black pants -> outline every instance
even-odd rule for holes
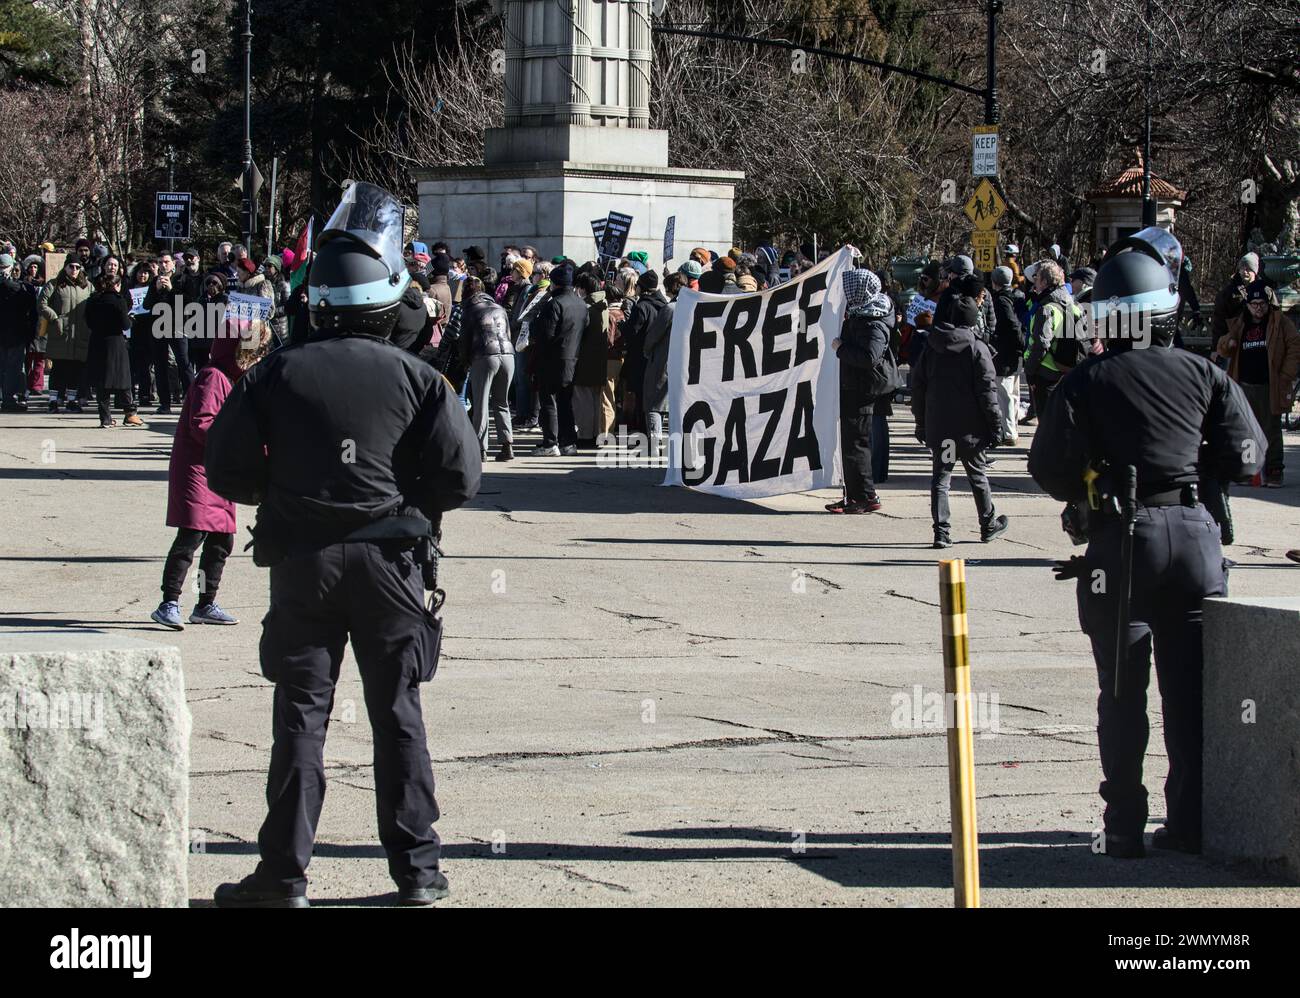
[[[374,742],[374,773],[379,836],[388,858],[390,875],[399,886],[427,887],[438,869],[440,842],[431,825],[439,817],[421,707],[419,683],[432,677],[438,653],[438,626],[424,606],[421,573],[409,550],[388,542],[338,544],[287,559],[270,570],[270,610],[264,619],[260,650],[262,672],[276,684],[273,711],[273,745],[267,784],[268,813],[259,833],[258,880],[296,893],[303,890],[326,787],[323,750],[345,645],[350,639],[360,673]]]
[[[555,391],[543,393],[541,403],[541,425],[543,432],[543,445],[548,446],[560,446],[577,445],[576,426],[572,407],[573,385],[567,385]]]
[[[1082,627],[1091,640],[1099,677],[1098,735],[1103,777],[1099,792],[1106,803],[1104,822],[1108,832],[1130,835],[1141,834],[1148,816],[1147,793],[1142,780],[1143,759],[1149,736],[1146,696],[1153,650],[1162,705],[1169,772],[1165,785],[1166,823],[1172,832],[1196,842],[1201,837],[1202,759],[1202,600],[1227,593],[1218,528],[1204,506],[1140,508],[1135,528],[1129,627],[1119,700],[1114,697],[1114,665],[1117,637],[1122,523],[1107,519],[1093,534],[1087,550],[1088,573],[1080,579],[1077,589]]]
[[[150,374],[152,363],[152,355],[153,345],[151,336],[133,335],[129,341],[129,353],[132,383],[137,403],[141,405],[148,404],[153,397],[152,382]]]
[[[234,533],[207,532],[184,527],[178,528],[176,537],[167,555],[164,566],[162,588],[165,601],[178,601],[195,554],[201,545],[198,605],[205,605],[215,600],[225,563],[233,548]]]
[[[952,460],[945,461],[946,454],[943,449],[932,450],[931,500],[933,527],[936,536],[949,537],[950,517],[949,494],[952,473],[957,459],[963,464],[973,495],[981,528],[986,528],[996,516],[994,504],[987,476],[987,461],[982,451],[960,447],[953,449]]]
[[[101,384],[96,386],[96,397],[98,413],[101,423],[108,423],[111,418],[111,407],[112,395],[116,395],[117,403],[127,417],[136,413],[137,409],[136,403],[130,388],[116,390],[107,388]]]
[[[873,463],[871,446],[874,396],[866,395],[851,389],[841,387],[840,394],[841,447],[846,499],[860,503],[876,495],[876,490],[873,481]]]
[[[152,353],[151,361],[153,365],[158,394],[159,406],[170,407],[172,400],[172,395],[168,364],[168,352],[170,351],[175,360],[182,398],[187,391],[194,378],[189,352],[189,341],[183,336],[153,338],[151,343]]]

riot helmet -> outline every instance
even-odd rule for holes
[[[371,183],[359,182],[349,186],[318,239],[309,277],[309,306],[313,329],[333,329],[389,337],[399,314],[400,303],[410,280],[402,253],[404,211],[396,197]]]
[[[1092,319],[1099,336],[1103,336],[1111,350],[1143,345],[1148,332],[1150,345],[1169,346],[1173,341],[1179,300],[1178,281],[1184,255],[1181,246],[1169,230],[1154,225],[1118,240],[1108,250],[1097,272],[1091,295]]]

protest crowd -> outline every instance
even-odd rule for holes
[[[765,237],[751,251],[734,246],[726,255],[696,247],[681,265],[658,271],[643,250],[583,264],[564,257],[545,259],[530,245],[508,246],[491,262],[481,248],[412,241],[404,248],[410,283],[392,341],[436,367],[456,388],[473,422],[482,455],[508,462],[518,455],[521,435],[541,434],[527,454],[550,458],[612,447],[640,434],[654,456],[668,431],[670,335],[677,298],[683,288],[723,296],[760,292],[796,279],[830,255],[809,245],[781,250]],[[826,507],[836,515],[870,513],[882,508],[876,485],[888,479],[892,406],[910,401],[916,437],[932,454],[931,498],[934,546],[950,542],[949,482],[957,462],[963,466],[974,497],[982,541],[1006,532],[1009,521],[995,509],[987,475],[998,448],[1018,445],[1020,426],[1033,423],[1064,374],[1103,349],[1102,339],[1072,333],[1089,299],[1097,264],[1072,267],[1057,245],[1023,266],[1018,245],[1010,244],[1000,265],[986,275],[961,253],[925,264],[910,290],[854,252],[854,268],[844,274],[846,315],[838,340],[844,497]],[[202,370],[222,363],[212,354],[227,307],[265,323],[267,350],[290,346],[311,336],[306,281],[311,257],[307,233],[295,245],[255,262],[245,246],[221,241],[210,260],[194,248],[125,260],[91,239],[79,239],[55,273],[45,273],[55,248],[49,243],[24,256],[9,242],[0,256],[0,360],[5,414],[43,405],[51,413],[77,413],[93,403],[103,427],[140,425],[143,406],[165,415],[184,401]],[[1283,480],[1282,414],[1290,410],[1300,366],[1300,337],[1253,253],[1247,253],[1213,299],[1211,353],[1243,389],[1269,441],[1266,468],[1258,484],[1276,488]],[[1201,323],[1195,293],[1187,281],[1182,297],[1194,322]],[[1222,508],[1223,539],[1231,541],[1231,520],[1214,490],[1210,508]]]

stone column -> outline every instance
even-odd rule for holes
[[[503,32],[505,59],[504,100],[504,125],[508,127],[522,124],[525,99],[523,91],[525,49],[528,41],[523,35],[525,14],[524,3],[519,0],[503,0],[505,14]]]
[[[630,0],[629,76],[628,117],[628,126],[634,128],[649,128],[650,118],[650,71],[652,55],[651,8],[650,0]]]
[[[563,5],[564,15],[569,21],[567,37],[560,42],[560,60],[568,80],[568,105],[560,110],[559,120],[563,123],[578,125],[592,125],[589,83],[592,45],[590,32],[592,18],[595,12],[591,0],[559,0]]]

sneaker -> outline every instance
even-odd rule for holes
[[[507,462],[512,460],[514,456],[512,444],[506,442],[501,448],[496,456],[495,460],[499,462]]]
[[[142,419],[137,414],[133,413],[126,416],[123,422],[125,426],[132,427],[143,427],[146,425]]]
[[[151,613],[151,619],[157,623],[175,630],[183,630],[184,626],[182,622],[179,604],[175,601],[164,601]]]
[[[230,625],[238,623],[237,619],[224,611],[215,602],[197,606],[188,618],[190,623],[199,624],[209,624]]]
[[[1202,853],[1201,841],[1171,832],[1167,826],[1161,826],[1152,834],[1152,847],[1169,851],[1177,851],[1194,855]]]
[[[445,876],[440,872],[435,872],[433,881],[429,885],[421,887],[400,887],[398,893],[397,906],[427,906],[449,895],[449,885]]]
[[[882,508],[882,504],[877,495],[869,495],[861,504],[861,511],[865,513],[873,513],[878,511]]]
[[[1270,488],[1281,488],[1283,485],[1283,472],[1277,472],[1275,473],[1270,473],[1265,476],[1264,483],[1265,487]]]
[[[56,414],[60,412],[60,404],[58,400],[52,397],[48,403],[48,412]]]
[[[170,405],[160,405],[155,412],[156,415],[169,415],[173,413]]]
[[[308,908],[310,904],[305,894],[295,894],[287,893],[284,888],[260,885],[252,874],[237,883],[221,883],[214,893],[214,900],[217,907],[222,908]]]
[[[1007,515],[1000,515],[995,518],[985,527],[981,531],[981,542],[987,543],[1004,534],[1008,528],[1009,521]]]
[[[932,544],[932,548],[937,549],[947,549],[952,547],[952,543],[948,535],[936,534]]]
[[[828,512],[835,513],[844,513],[850,501],[846,498],[842,498],[834,502],[826,504],[825,508]]]
[[[578,456],[578,449],[576,445],[570,444],[558,449],[561,456]]]
[[[532,456],[540,456],[549,457],[560,456],[560,449],[554,445],[548,446],[543,444],[535,447],[532,452]]]
[[[100,428],[111,428],[117,426],[116,420],[109,418],[109,419],[100,419]]]
[[[70,413],[82,413],[83,409],[81,403],[76,400],[71,400],[66,403],[66,411]]]

